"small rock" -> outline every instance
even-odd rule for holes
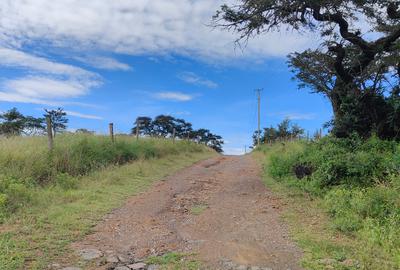
[[[257,266],[253,266],[249,269],[252,270],[261,270],[261,268]]]
[[[118,255],[117,257],[119,260],[120,261],[123,263],[129,263],[130,261],[130,259],[122,255]]]
[[[48,265],[48,269],[60,269],[61,267],[61,265],[57,263],[53,263],[53,264]]]
[[[109,263],[118,263],[119,261],[118,257],[114,255],[110,255],[106,257],[106,262]]]
[[[224,261],[223,260],[222,265],[224,268],[225,269],[230,269],[228,270],[235,269],[236,266],[233,262],[229,261]]]
[[[161,267],[158,265],[149,265],[147,268],[147,270],[157,270]]]
[[[83,270],[81,268],[77,267],[66,267],[61,270]]]
[[[133,270],[140,270],[145,269],[146,265],[145,263],[137,263],[129,265],[128,266],[129,268]]]
[[[235,269],[240,270],[248,270],[248,267],[244,265],[240,265]]]
[[[79,252],[80,256],[85,260],[88,261],[92,260],[97,259],[103,256],[103,253],[101,251],[94,249],[84,249]]]
[[[128,267],[124,266],[119,266],[115,268],[113,269],[115,270],[130,270]]]

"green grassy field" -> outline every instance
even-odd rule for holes
[[[344,270],[367,269],[400,269],[400,232],[399,159],[400,147],[395,142],[385,142],[373,138],[366,142],[357,141],[351,142],[327,138],[317,143],[296,142],[276,144],[272,146],[264,146],[252,154],[263,163],[265,172],[264,179],[266,185],[282,198],[287,204],[284,218],[291,226],[293,237],[304,251],[303,266],[307,269],[335,269]],[[294,168],[300,164],[312,168],[313,173],[300,180],[295,177]]]
[[[70,255],[69,244],[90,232],[91,228],[110,210],[121,205],[128,197],[143,191],[157,180],[197,161],[217,154],[200,145],[178,140],[175,144],[168,140],[143,139],[137,142],[132,137],[117,137],[115,145],[111,143],[107,137],[66,135],[57,137],[55,141],[55,150],[51,153],[47,150],[45,138],[23,138],[1,139],[0,144],[2,151],[0,155],[0,202],[1,206],[0,245],[0,269],[45,269],[50,262],[67,254]]]

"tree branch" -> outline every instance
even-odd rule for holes
[[[343,65],[343,61],[346,55],[346,52],[342,45],[338,44],[334,46],[329,47],[329,51],[334,52],[336,55],[335,64],[334,62],[334,67],[337,73],[344,83],[351,83],[354,79],[354,77],[347,71],[346,70]]]

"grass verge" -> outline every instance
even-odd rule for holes
[[[0,227],[0,265],[2,270],[21,269],[45,269],[49,263],[65,254],[70,253],[69,244],[81,238],[88,233],[95,224],[108,212],[114,208],[121,206],[128,197],[143,191],[157,180],[197,161],[216,154],[208,150],[196,152],[186,152],[164,155],[160,158],[142,159],[120,166],[114,165],[94,171],[84,176],[67,176],[75,184],[66,186],[60,185],[53,185],[42,187],[32,186],[29,191],[30,197],[30,205],[26,205],[6,219]]]
[[[276,160],[270,156],[276,157],[285,155],[287,151],[298,151],[302,146],[298,144],[291,145],[288,144],[262,148],[262,151],[254,151],[253,156],[263,164],[264,172],[264,182],[272,191],[284,200],[286,206],[283,218],[289,224],[293,238],[304,251],[304,255],[302,264],[305,269],[318,270],[329,269],[348,270],[363,269],[367,270],[384,269],[398,269],[395,265],[399,258],[395,256],[396,252],[400,257],[400,251],[393,249],[390,254],[395,254],[387,260],[386,244],[379,245],[374,239],[380,239],[381,236],[368,234],[372,237],[365,237],[357,233],[348,233],[338,230],[335,224],[335,219],[330,216],[327,207],[327,198],[323,196],[316,196],[312,194],[313,188],[309,188],[304,181],[300,186],[299,181],[284,175],[278,179],[271,178],[271,168],[276,170],[277,166],[286,166],[286,163],[270,164]],[[341,197],[337,197],[336,202],[337,207],[342,206],[343,202]],[[371,232],[380,233],[378,230],[374,231],[372,226]],[[343,212],[351,210],[343,208]],[[282,158],[283,162],[289,159]],[[394,231],[397,227],[392,227]]]

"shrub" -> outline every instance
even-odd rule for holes
[[[327,137],[313,143],[296,143],[302,147],[298,147],[294,144],[286,144],[283,150],[281,145],[271,146],[268,171],[271,175],[287,185],[323,198],[324,206],[331,219],[333,228],[358,238],[360,245],[357,249],[357,256],[368,269],[400,269],[400,198],[399,194],[400,190],[400,144],[392,141],[384,141],[374,137],[367,140],[362,140],[354,136],[346,139]],[[301,180],[295,178],[296,172],[305,168],[312,168],[312,174],[308,175],[303,172]]]
[[[270,173],[273,177],[282,178],[288,176],[293,176],[298,172],[298,168],[307,168],[307,174],[301,174],[309,180],[315,181],[323,188],[343,185],[351,187],[366,187],[373,186],[378,183],[383,183],[388,182],[391,174],[400,174],[400,161],[399,146],[396,142],[386,141],[373,137],[366,141],[363,141],[355,136],[347,139],[340,139],[329,137],[324,138],[317,142],[304,144],[302,149],[291,152],[289,148],[282,153],[277,152],[271,155],[270,165]],[[312,167],[312,175],[310,173]]]

